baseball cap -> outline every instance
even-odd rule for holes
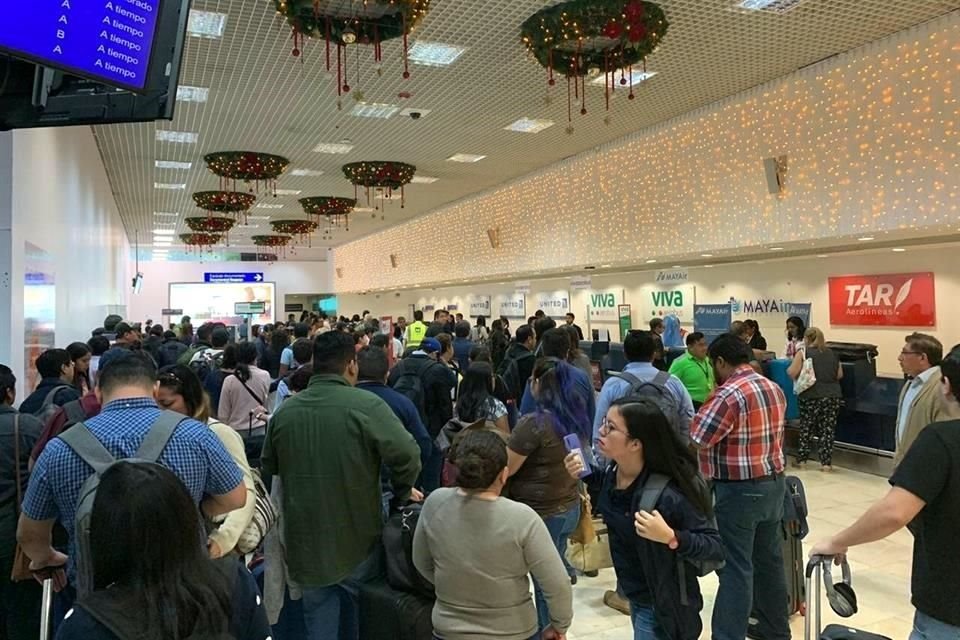
[[[440,342],[436,339],[431,337],[423,339],[420,345],[419,350],[429,353],[437,352],[441,351],[441,347]]]

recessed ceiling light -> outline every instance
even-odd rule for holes
[[[305,169],[299,168],[291,170],[290,175],[298,177],[315,177],[320,176],[325,174],[322,170]]]
[[[192,162],[165,161],[161,160],[157,160],[155,163],[155,167],[159,169],[167,169],[188,170],[192,168]]]
[[[411,181],[411,183],[416,184],[431,184],[437,182],[439,178],[428,176],[415,176]]]
[[[782,247],[770,247],[769,250],[772,251],[782,251],[785,249]]]
[[[195,10],[191,10],[189,16],[187,31],[191,36],[210,39],[222,38],[224,32],[227,18],[227,14],[223,13]]]
[[[906,249],[902,248],[893,248],[892,251],[894,252],[901,253],[906,251]]]
[[[284,207],[284,204],[262,203],[257,204],[255,208],[260,209],[280,209]]]
[[[208,100],[210,88],[200,87],[185,85],[179,85],[177,91],[177,101],[182,102],[204,103]]]
[[[159,238],[154,240],[153,246],[158,247],[168,247],[172,245],[172,238]]]
[[[676,269],[680,269],[684,267],[681,265],[674,265],[670,268]]]
[[[612,266],[609,264],[603,264],[599,266],[602,268],[609,268]]]
[[[644,262],[647,264],[652,264],[657,262],[657,260],[655,259],[648,259]]]
[[[246,218],[248,220],[266,220],[270,219],[270,216],[247,215]]]
[[[278,196],[294,196],[302,194],[302,190],[278,189],[276,189],[273,193]]]
[[[340,143],[321,143],[314,147],[313,152],[328,154],[347,154],[351,152],[354,147],[352,144]]]
[[[873,241],[875,238],[871,236],[866,236],[858,238],[858,241],[862,242]]]
[[[175,235],[175,230],[158,228],[153,229],[153,234],[156,236],[170,236]]]
[[[447,159],[450,161],[461,163],[473,163],[478,162],[488,156],[480,155],[457,153]]]
[[[155,181],[154,186],[155,189],[168,190],[183,190],[187,187],[185,183],[156,183]]]
[[[371,207],[357,207],[353,209],[354,214],[355,213],[360,213],[371,212],[375,211],[375,209]]]
[[[542,120],[525,118],[521,118],[503,129],[516,132],[531,133],[538,133],[556,124],[550,120]]]
[[[176,212],[159,212],[155,211],[152,215],[159,217],[178,217],[180,214]]]
[[[706,254],[701,254],[701,257],[705,258],[709,258],[713,257],[713,254],[712,254],[704,253]]]
[[[627,80],[630,86],[635,86],[655,76],[658,72],[653,71],[649,72],[645,72],[640,70],[634,70],[628,74],[623,72],[622,77]],[[608,81],[606,76],[602,74],[590,82],[592,85],[603,86]],[[628,85],[621,85],[620,81],[621,75],[614,72],[614,84],[618,87]]]
[[[387,119],[395,115],[400,111],[400,107],[395,105],[379,103],[356,103],[349,115],[357,117],[361,117]]]
[[[741,9],[755,11],[762,11],[780,14],[786,13],[800,4],[804,0],[739,0],[737,7]]]
[[[260,227],[260,225],[250,224],[244,224],[242,225],[237,225],[233,228],[236,229],[256,229]],[[248,218],[249,220],[249,215]]]
[[[436,43],[420,41],[416,41],[409,50],[408,55],[408,59],[415,64],[426,66],[447,66],[453,63],[465,52],[465,48],[442,43]]]
[[[705,268],[712,268],[715,266],[711,264],[707,264],[709,265],[704,265]]]
[[[823,259],[824,258],[828,258],[829,256],[825,254],[820,254],[815,257]]]
[[[156,130],[156,141],[187,144],[196,144],[198,140],[199,134],[190,132],[183,132],[167,130]]]

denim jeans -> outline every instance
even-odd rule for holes
[[[913,630],[908,640],[957,640],[960,636],[960,627],[947,624],[918,611],[916,611]]]
[[[551,537],[569,576],[573,576],[575,572],[565,558],[569,537],[577,527],[580,513],[580,503],[578,499],[568,511],[545,518],[544,520]],[[550,626],[550,617],[548,607],[543,593],[538,582],[534,579],[534,590],[539,626],[541,631]]]
[[[441,487],[441,480],[444,458],[443,454],[435,442],[432,445],[431,454],[422,468],[418,484],[425,493],[430,493]]]
[[[667,640],[662,630],[659,626],[655,617],[654,608],[650,605],[640,604],[630,601],[631,619],[634,632],[634,640]]]
[[[357,640],[359,633],[359,607],[358,598],[361,585],[376,581],[383,573],[382,550],[378,544],[376,550],[356,567],[352,573],[338,584],[322,587],[302,589],[303,617],[307,632],[307,640]]]
[[[726,565],[718,572],[719,582],[712,622],[712,640],[744,640],[752,608],[758,620],[757,630],[760,636],[768,640],[790,640],[786,581],[783,562],[781,523],[785,493],[785,481],[782,474],[775,478],[714,483],[718,529],[726,550]]]

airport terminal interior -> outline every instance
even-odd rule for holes
[[[105,0],[100,3],[43,0],[0,9],[0,153],[0,638],[218,638],[292,640],[615,640],[960,639],[960,556],[948,546],[960,521],[960,400],[960,216],[960,2],[953,0]],[[145,548],[149,561],[107,561],[108,522],[130,524],[111,549]],[[189,498],[200,510],[152,515],[164,526],[146,527],[148,510]]]

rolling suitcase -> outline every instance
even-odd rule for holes
[[[360,621],[359,636],[360,640],[433,640],[432,613],[434,601],[414,594],[397,591],[384,582],[361,585],[359,596],[359,609]]]
[[[806,614],[804,624],[804,640],[892,640],[887,637],[855,629],[843,624],[832,624],[823,629],[821,620],[822,590],[822,562],[832,562],[834,558],[824,557],[813,557],[806,566],[805,574],[806,604]]]

